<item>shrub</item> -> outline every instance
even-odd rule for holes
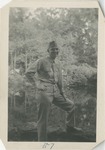
[[[67,71],[67,84],[68,82],[70,87],[70,85],[75,86],[87,86],[89,84],[93,84],[93,83],[95,84],[97,77],[97,72],[96,68],[94,68],[90,66],[87,64],[81,64],[83,65],[75,66],[77,65],[72,65]],[[93,81],[94,79],[94,83]]]

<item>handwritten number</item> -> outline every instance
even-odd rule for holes
[[[55,143],[43,143],[45,144],[41,147],[44,149],[48,148],[51,149],[53,148],[54,144]]]
[[[50,148],[51,150],[53,148],[54,144],[53,142],[52,145]]]

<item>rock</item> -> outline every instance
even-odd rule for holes
[[[37,123],[35,122],[26,122],[28,123],[21,124],[21,126],[17,128],[20,130],[25,132],[26,131],[37,131]]]

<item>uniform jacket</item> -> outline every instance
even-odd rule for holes
[[[42,90],[49,93],[49,92],[51,93],[55,91],[53,90],[59,90],[61,93],[62,89],[62,73],[61,66],[59,62],[56,61],[58,60],[52,61],[49,57],[45,57],[43,58],[37,60],[37,61],[30,65],[26,72],[26,76],[30,79],[30,82],[35,82],[36,86],[38,90]],[[33,78],[35,74],[35,81]]]

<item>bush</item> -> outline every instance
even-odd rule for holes
[[[94,68],[90,66],[87,64],[81,64],[83,65],[75,66],[77,65],[72,65],[67,71],[67,84],[68,82],[70,87],[70,85],[77,86],[86,86],[90,84],[93,85],[94,82],[94,86],[95,85],[97,77],[97,72],[96,68]]]

